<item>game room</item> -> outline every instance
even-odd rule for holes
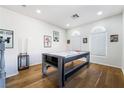
[[[0,88],[124,88],[124,5],[0,5]]]

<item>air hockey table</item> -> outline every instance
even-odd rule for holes
[[[72,75],[86,65],[89,65],[90,61],[90,52],[84,51],[79,52],[78,50],[78,52],[74,51],[68,51],[66,52],[49,53],[43,53],[42,56],[42,75],[44,78],[47,74],[47,72],[48,66],[52,66],[58,69],[59,86],[60,88],[64,87],[65,83],[64,85],[66,79]],[[71,62],[75,60],[81,59],[82,58],[86,58],[86,62],[79,65],[74,67],[74,68],[71,69],[67,71],[65,69],[65,64]]]

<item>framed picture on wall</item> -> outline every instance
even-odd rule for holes
[[[83,38],[83,43],[87,43],[88,41],[88,39],[87,38]]]
[[[46,48],[50,48],[52,45],[52,37],[47,35],[44,35],[44,47]]]
[[[55,42],[59,42],[59,32],[55,31],[53,31],[53,41]]]
[[[110,42],[118,42],[118,35],[117,34],[115,35],[110,35]]]
[[[5,43],[5,48],[13,48],[14,47],[14,43],[13,39],[14,41],[13,31],[12,30],[0,29],[0,38],[4,38],[3,39],[8,41],[6,42]]]

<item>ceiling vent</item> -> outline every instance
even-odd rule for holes
[[[77,13],[72,15],[72,19],[76,19],[80,17],[79,16]]]
[[[27,7],[27,5],[20,5],[23,7]]]

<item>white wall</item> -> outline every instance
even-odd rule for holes
[[[123,41],[122,39],[123,43],[122,41],[123,44],[122,53],[123,51],[122,56],[122,70],[124,75],[124,10],[123,13],[122,17],[123,19],[122,18],[123,24],[123,31],[122,36],[123,34]]]
[[[36,20],[32,18],[19,14],[3,8],[0,8],[0,29],[4,29],[13,30],[14,32],[14,48],[12,49],[6,49],[5,54],[5,61],[6,67],[7,77],[10,76],[14,75],[18,73],[17,66],[17,55],[22,51],[24,52],[25,50],[25,46],[27,45],[23,44],[27,42],[25,41],[28,40],[28,48],[27,50],[30,56],[30,65],[38,64],[41,63],[41,53],[46,52],[53,52],[62,51],[66,50],[66,31],[62,29],[43,22],[41,21]],[[60,42],[58,43],[52,42],[52,47],[50,48],[44,48],[43,40],[43,36],[46,35],[54,36],[53,35],[53,30],[61,32],[60,33]],[[22,48],[23,46],[23,50]]]
[[[98,26],[102,26],[106,28],[107,34],[107,56],[105,57],[91,56],[91,62],[95,62],[96,63],[108,65],[117,67],[121,68],[122,50],[122,15],[120,15],[122,14],[118,15],[107,18],[106,19],[95,22],[88,24],[80,26],[81,27],[74,28],[70,30],[68,30],[68,34],[67,38],[69,39],[72,38],[72,33],[76,32],[74,31],[78,31],[82,34],[80,35],[81,39],[83,37],[88,37],[88,44],[84,44],[82,43],[80,44],[81,48],[81,50],[85,51],[89,51],[90,50],[89,46],[90,38],[90,34],[93,28]],[[117,42],[111,43],[110,40],[110,35],[112,35],[113,34],[118,34],[119,36],[119,42]],[[69,46],[68,44],[68,48],[71,48],[70,44]],[[75,44],[76,46],[76,42],[74,42]],[[72,40],[71,42],[73,42]]]
[[[14,30],[14,48],[12,49],[6,49],[5,54],[5,61],[6,67],[7,77],[10,76],[14,75],[18,73],[17,66],[17,56],[21,51],[25,51],[25,48],[21,49],[22,48],[20,47],[25,47],[24,42],[25,44],[25,40],[28,40],[28,49],[27,49],[30,56],[30,65],[38,64],[41,63],[41,53],[45,52],[62,51],[66,50],[66,31],[62,29],[43,22],[41,21],[36,20],[32,18],[19,14],[3,8],[0,8],[0,29],[3,29]],[[79,31],[81,34],[80,38],[81,37],[89,37],[88,39],[88,41],[90,37],[90,35],[89,35],[92,28],[96,26],[104,26],[107,30],[108,34],[107,48],[108,50],[107,57],[99,57],[91,56],[91,62],[110,65],[118,67],[121,67],[122,63],[121,64],[122,50],[122,15],[119,15],[109,18],[99,21],[89,24],[85,25],[72,29],[67,32],[67,37],[68,39],[72,38],[71,34],[75,31]],[[48,35],[53,36],[52,30],[59,31],[60,33],[60,41],[61,42],[57,43],[52,42],[52,48],[44,48],[43,41],[43,37],[44,35]],[[119,42],[115,43],[110,43],[109,40],[109,36],[112,34],[119,34]],[[74,45],[78,45],[77,43],[81,43],[80,44],[81,49],[85,51],[89,51],[89,41],[88,42],[88,44],[84,44],[80,42],[76,42],[75,40]],[[124,60],[123,62],[123,70],[124,68]],[[21,41],[23,44],[23,46],[22,46]],[[70,48],[69,44],[68,47]]]

